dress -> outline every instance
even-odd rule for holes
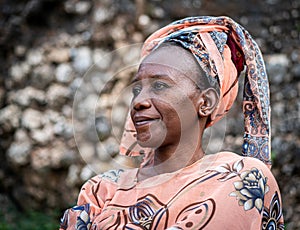
[[[137,182],[136,177],[138,169],[120,170],[113,170],[94,177],[84,184],[79,195],[77,206],[67,210],[61,221],[61,229],[213,229],[284,229],[280,194],[278,186],[269,168],[259,160],[253,158],[240,156],[230,152],[222,152],[215,154],[207,155],[192,165],[171,173],[162,174]]]

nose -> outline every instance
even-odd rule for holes
[[[147,109],[151,107],[151,104],[150,99],[141,99],[143,100],[133,101],[133,109],[137,111],[144,110],[142,109]]]

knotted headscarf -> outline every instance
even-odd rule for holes
[[[141,54],[145,57],[162,44],[168,42],[175,42],[190,51],[194,56],[208,77],[209,81],[217,81],[220,86],[220,100],[218,105],[206,126],[207,127],[211,126],[221,119],[228,112],[236,98],[238,87],[238,79],[245,66],[245,78],[243,100],[243,108],[245,128],[243,148],[243,155],[260,159],[269,166],[271,165],[270,154],[270,116],[269,87],[267,75],[262,55],[257,44],[252,38],[248,31],[229,17],[216,17],[200,16],[198,17],[190,17],[176,21],[160,29],[151,35],[144,43]],[[121,143],[120,149],[122,154],[133,156],[139,154],[144,154],[149,155],[150,149],[144,149],[138,146],[135,136],[136,132],[130,117],[128,117]]]

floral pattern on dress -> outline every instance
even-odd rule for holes
[[[243,159],[235,162],[231,167],[229,164],[223,164],[217,167],[214,171],[221,173],[222,177],[218,179],[221,181],[225,181],[238,176],[242,180],[234,182],[235,191],[231,192],[229,195],[237,198],[240,206],[243,206],[245,211],[255,208],[261,213],[263,209],[264,199],[265,194],[269,191],[269,187],[267,184],[267,178],[263,175],[262,171],[254,167],[251,170],[241,171],[244,166]]]
[[[75,211],[79,211],[80,213],[80,214],[77,218],[76,226],[76,230],[86,230],[90,229],[91,223],[90,216],[89,218],[89,213],[90,209],[89,204],[87,204],[80,206],[76,206],[72,208]]]
[[[118,170],[114,169],[116,170],[110,170],[105,172],[100,175],[101,178],[106,178],[112,181],[117,183],[120,177],[121,173],[125,172],[124,171],[123,169],[116,169]]]
[[[256,168],[253,168],[250,170],[245,171],[240,174],[241,181],[234,182],[234,186],[236,190],[235,192],[230,193],[230,196],[236,196],[239,201],[239,205],[243,206],[246,211],[251,209],[255,207],[260,213],[263,210],[264,196],[269,190],[269,188],[267,184],[267,179],[263,174],[261,171]]]
[[[150,228],[152,224],[153,218],[156,213],[158,208],[157,205],[155,205],[153,200],[147,197],[145,199],[130,207],[129,208],[129,216],[132,222],[137,225],[142,226],[146,229],[150,229]]]
[[[267,230],[271,229],[278,230],[284,230],[284,225],[280,220],[282,217],[282,210],[278,194],[279,193],[275,192],[270,203],[270,204],[269,208],[265,207],[264,208],[262,222],[262,228],[260,229]]]
[[[67,229],[69,224],[69,216],[71,212],[74,213],[79,213],[79,215],[77,217],[75,229],[78,230],[86,230],[90,229],[91,223],[90,217],[89,214],[90,210],[90,206],[89,204],[85,204],[85,205],[78,206],[74,206],[74,207],[68,210],[66,210],[60,222],[60,228],[63,229]]]

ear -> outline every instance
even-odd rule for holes
[[[207,89],[202,91],[198,99],[198,115],[201,117],[206,117],[212,114],[212,113],[218,104],[219,100],[219,96],[217,92],[214,88],[209,88]]]

